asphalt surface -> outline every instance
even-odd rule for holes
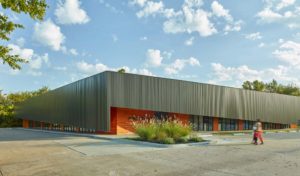
[[[8,176],[31,175],[63,175],[88,176],[93,175],[124,176],[135,175],[180,175],[229,176],[233,175],[242,176],[247,176],[260,175],[267,176],[272,175],[299,176],[300,170],[300,133],[287,133],[265,134],[265,144],[256,146],[250,144],[251,139],[251,135],[239,136],[215,136],[209,137],[212,141],[210,145],[201,145],[189,146],[185,145],[177,147],[163,147],[142,143],[126,142],[126,140],[110,140],[76,136],[59,134],[46,133],[38,131],[30,131],[19,129],[0,129],[0,175]]]

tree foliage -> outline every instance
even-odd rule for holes
[[[24,13],[29,15],[32,19],[37,20],[42,20],[45,14],[47,6],[45,0],[0,0],[0,4],[3,9],[8,9],[16,13]],[[3,64],[7,64],[13,69],[20,69],[20,63],[26,63],[28,58],[22,58],[18,55],[14,55],[10,54],[11,48],[10,48],[6,46],[0,45],[0,60],[2,60]],[[23,25],[14,23],[14,22],[9,20],[8,16],[2,13],[0,13],[0,40],[10,41],[10,35],[15,29],[20,28],[24,28]]]
[[[120,69],[116,72],[121,73],[126,73],[126,71],[123,67],[122,69]]]
[[[41,87],[43,88],[36,90],[38,91],[30,91],[20,92],[7,94],[2,94],[1,90],[0,93],[0,127],[12,127],[21,126],[22,122],[20,119],[16,119],[15,116],[15,109],[17,104],[26,100],[29,98],[43,94],[49,91],[49,88],[47,87]]]
[[[249,81],[245,81],[242,86],[244,89],[251,90],[261,91],[266,92],[283,94],[296,96],[300,96],[300,90],[296,85],[292,84],[285,85],[279,84],[278,84],[276,80],[272,80],[271,82],[267,83],[265,83],[261,81],[256,80],[252,82]]]

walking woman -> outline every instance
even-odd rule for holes
[[[255,125],[256,127],[256,135],[259,140],[261,145],[264,144],[263,137],[262,138],[263,131],[262,124],[260,120],[261,119],[257,119],[257,121]]]

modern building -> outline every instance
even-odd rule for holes
[[[18,105],[17,112],[17,117],[23,119],[23,127],[28,127],[58,130],[99,133],[118,134],[130,133],[134,130],[131,125],[131,121],[132,117],[141,116],[154,116],[159,117],[163,115],[175,116],[185,123],[192,123],[194,130],[212,131],[225,130],[250,130],[258,117],[262,120],[264,129],[295,128],[300,117],[300,98],[295,96],[291,96],[272,93],[260,92],[235,88],[200,83],[156,77],[106,71],[56,89],[37,97],[32,98]]]

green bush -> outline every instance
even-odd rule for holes
[[[156,136],[156,130],[157,130],[155,125],[151,123],[140,123],[142,124],[138,124],[133,128],[135,128],[135,132],[141,139],[149,141],[154,139]]]
[[[143,118],[137,119],[134,121],[132,123],[135,132],[142,140],[151,141],[168,144],[171,144],[176,142],[179,143],[183,143],[187,142],[187,138],[192,131],[192,130],[191,126],[183,123],[175,118],[162,118],[165,120],[155,120],[158,118],[152,117],[153,118],[146,117],[148,118]]]
[[[190,140],[188,141],[193,142],[200,142],[204,140],[200,137],[192,137],[188,139]]]
[[[169,137],[166,138],[161,141],[160,142],[164,144],[174,144],[175,142],[173,138]]]
[[[189,141],[187,137],[182,137],[180,138],[179,138],[175,141],[178,143],[187,143]]]
[[[200,137],[198,137],[197,133],[193,132],[192,132],[189,137],[189,141],[192,142],[200,142],[204,140]]]

